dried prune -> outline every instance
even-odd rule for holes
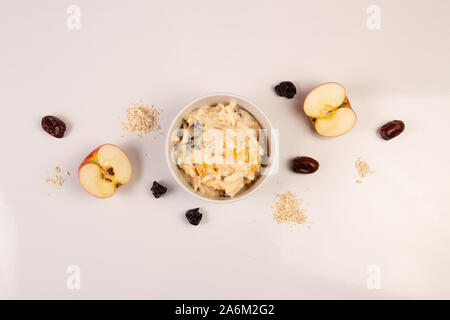
[[[319,166],[319,162],[314,159],[309,157],[301,156],[303,157],[297,157],[292,160],[292,170],[297,173],[309,174],[314,172],[318,170]]]
[[[399,120],[394,120],[387,123],[380,128],[380,133],[381,137],[385,140],[389,140],[397,136],[403,132],[405,128],[405,125],[403,121]]]
[[[200,222],[202,218],[202,213],[199,212],[199,208],[194,208],[196,209],[191,209],[187,211],[185,215],[189,223],[193,225],[198,225]]]
[[[66,130],[66,124],[61,120],[53,116],[46,116],[42,118],[41,124],[43,129],[48,133],[53,136],[57,138],[61,138],[63,137]]]
[[[195,121],[194,126],[193,124],[193,129],[196,136],[200,135],[202,132],[202,123],[199,121]]]
[[[288,81],[284,81],[275,86],[275,90],[277,94],[278,95],[290,99],[294,97],[296,93],[296,88],[294,84],[292,82]]]
[[[158,198],[167,192],[167,187],[164,186],[155,181],[154,180],[151,190],[155,198]]]

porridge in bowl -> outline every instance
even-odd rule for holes
[[[174,147],[174,158],[178,167],[194,190],[206,195],[228,197],[232,198],[242,190],[249,186],[259,178],[261,169],[261,158],[264,153],[264,148],[261,144],[262,136],[261,127],[257,120],[248,112],[235,103],[224,104],[220,103],[216,105],[200,107],[190,112],[183,117],[183,122],[177,134],[171,140]]]

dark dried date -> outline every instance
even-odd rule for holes
[[[314,159],[309,157],[301,156],[303,157],[297,157],[292,160],[292,170],[297,173],[309,174],[314,172],[318,170],[319,166],[319,162]]]
[[[53,116],[46,116],[42,118],[41,124],[43,129],[48,133],[53,136],[57,138],[61,138],[63,137],[66,130],[66,124],[61,120]]]
[[[404,131],[405,127],[405,125],[403,121],[398,120],[394,120],[387,123],[380,128],[380,133],[381,137],[385,140],[389,140],[399,135]]]

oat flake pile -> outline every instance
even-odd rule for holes
[[[278,223],[299,224],[306,224],[307,222],[306,210],[302,209],[300,204],[304,199],[299,199],[289,190],[286,194],[275,194],[278,200],[273,207],[276,209],[273,215],[274,220]]]
[[[144,105],[140,103],[133,103],[130,108],[126,109],[127,121],[122,123],[122,129],[131,133],[136,133],[140,137],[147,133],[151,131],[156,131],[160,130],[159,116],[162,111],[163,110],[155,109],[153,105]]]

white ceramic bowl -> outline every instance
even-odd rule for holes
[[[166,149],[166,158],[170,171],[175,179],[182,188],[195,197],[212,202],[221,203],[226,203],[231,202],[245,198],[257,191],[267,179],[269,175],[261,175],[249,186],[245,188],[233,197],[218,197],[208,196],[195,191],[185,178],[181,170],[176,164],[172,157],[173,145],[171,141],[171,137],[173,132],[181,127],[185,115],[198,108],[206,105],[211,106],[220,103],[227,104],[233,102],[250,113],[259,123],[262,128],[267,130],[267,145],[269,160],[264,169],[265,172],[270,172],[274,157],[271,153],[278,149],[272,145],[273,141],[272,137],[273,128],[269,120],[259,107],[245,98],[234,94],[224,93],[217,93],[208,95],[198,98],[181,109],[172,122],[167,133],[165,149]]]

